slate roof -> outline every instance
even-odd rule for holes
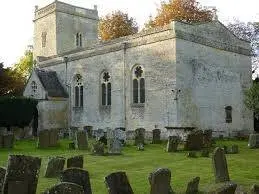
[[[39,69],[35,69],[35,71],[44,88],[48,94],[49,97],[62,97],[67,98],[68,96],[68,95],[63,87],[59,81],[57,75],[55,71],[50,71]]]

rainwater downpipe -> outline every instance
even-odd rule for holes
[[[127,103],[126,98],[126,56],[127,42],[123,42],[122,45],[123,43],[123,87],[124,103],[124,126],[126,131],[127,129],[127,112],[126,110],[127,108],[126,101]]]

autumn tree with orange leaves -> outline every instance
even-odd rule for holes
[[[172,20],[181,21],[189,23],[203,22],[207,22],[212,20],[216,12],[216,9],[212,9],[202,8],[200,4],[195,0],[170,0],[167,2],[163,1],[161,4],[161,7],[157,9],[157,14],[154,19],[149,19],[149,21],[145,24],[146,28],[162,26],[169,24]]]
[[[137,23],[136,22],[134,18],[127,16],[129,15],[120,11],[116,11],[111,14],[109,14],[104,17],[100,19],[99,24],[99,37],[103,40],[109,40],[117,38],[124,36],[131,35],[137,33],[138,29]]]

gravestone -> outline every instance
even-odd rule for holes
[[[144,146],[145,133],[145,129],[143,128],[139,128],[135,130],[135,145],[139,145],[137,144],[142,143]]]
[[[227,162],[224,151],[222,148],[217,147],[213,152],[212,157],[212,161],[213,167],[215,178],[216,183],[221,182],[225,182],[230,180],[229,177]]]
[[[67,168],[74,168],[72,167],[79,168],[83,168],[83,155],[78,155],[80,156],[75,156],[67,159]]]
[[[72,126],[74,127],[70,127],[69,134],[69,138],[70,140],[74,140],[76,136],[76,132],[80,129],[77,127]]]
[[[76,168],[70,168],[65,170],[61,173],[61,179],[60,177],[61,182],[71,182],[79,185],[83,187],[84,193],[85,194],[92,194],[91,186],[90,181],[89,172],[82,169]]]
[[[49,143],[49,139],[50,139],[49,135],[50,135],[48,130],[41,130],[39,133],[38,147],[41,148],[48,148],[50,146]]]
[[[80,149],[81,150],[86,150],[88,148],[88,144],[87,133],[86,131],[79,130],[81,131],[77,131],[76,133],[76,137],[75,144],[76,148]]]
[[[64,169],[65,159],[64,157],[53,157],[49,158],[45,173],[45,177],[48,178],[58,177],[63,170]]]
[[[93,136],[92,132],[93,134],[93,126],[84,126],[84,131],[86,131],[88,136],[88,138],[92,138]]]
[[[114,172],[116,173],[112,173],[105,177],[105,180],[106,186],[108,190],[108,194],[133,194],[133,191],[128,180],[127,176],[125,172]]]
[[[249,138],[248,147],[251,148],[259,148],[259,134],[250,134]]]
[[[154,129],[152,132],[152,142],[153,144],[157,144],[161,143],[160,135],[161,133],[160,129]]]
[[[115,128],[115,137],[121,141],[122,145],[125,145],[126,139],[126,135],[125,128],[119,127],[121,128]]]
[[[1,192],[3,187],[5,175],[6,173],[6,169],[2,167],[0,167],[0,194]]]
[[[13,194],[17,194],[17,191],[26,192],[26,194],[34,194],[36,193],[39,174],[39,172],[41,164],[41,159],[37,157],[26,156],[22,155],[9,155],[8,159],[8,163],[3,189],[3,194],[11,194],[10,191],[12,191],[13,187],[17,188],[16,193],[11,193]]]
[[[58,146],[58,141],[59,137],[58,133],[59,133],[58,129],[50,129],[49,132],[49,147],[54,147]]]
[[[204,130],[203,133],[203,147],[208,148],[212,146],[212,130]]]
[[[121,154],[122,146],[122,144],[118,137],[117,135],[116,137],[116,131],[111,129],[108,129],[107,132],[107,137],[108,153],[111,154]]]
[[[56,185],[51,188],[46,190],[43,194],[84,194],[84,192],[83,187],[77,184],[68,182],[63,182],[61,183],[60,183]]]
[[[92,154],[97,155],[104,155],[104,144],[100,142],[96,142],[92,144]]]
[[[180,138],[177,136],[169,136],[168,139],[166,150],[168,152],[173,152],[177,151],[178,146],[180,142]]]
[[[5,134],[7,135],[3,135],[3,147],[6,148],[13,148],[14,140],[14,134]]]
[[[155,172],[150,173],[149,177],[148,177],[150,185],[151,185],[150,194],[169,194],[171,190],[170,181],[171,183],[171,172],[169,169],[165,168],[160,168],[154,171]]]
[[[195,130],[197,131],[193,131],[187,135],[187,137],[185,145],[185,150],[201,150],[203,146],[203,132],[200,130]]]
[[[137,145],[137,150],[140,151],[144,151],[144,144],[140,143]]]
[[[259,194],[259,185],[253,184],[250,190],[250,193],[253,194]]]
[[[237,188],[237,184],[230,182],[228,182],[225,184],[220,188],[216,190],[216,194],[235,194],[236,188]]]
[[[197,194],[199,191],[198,186],[199,188],[199,185],[200,177],[196,177],[194,178],[188,183],[187,187],[186,194]]]

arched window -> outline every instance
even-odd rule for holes
[[[35,81],[33,81],[31,82],[31,86],[32,96],[34,96],[36,94],[37,90],[37,85]]]
[[[111,105],[111,86],[110,77],[111,79],[109,72],[105,72],[102,74],[101,81],[101,101],[103,106],[106,106]]]
[[[228,107],[225,107],[226,121],[226,123],[232,123],[232,107],[231,106],[227,106]]]
[[[75,99],[74,103],[75,107],[83,107],[83,98],[84,100],[83,95],[84,95],[83,90],[82,76],[80,74],[76,74],[75,79],[75,87],[74,85],[75,96],[74,94]]]
[[[76,36],[76,46],[78,47],[82,47],[82,34],[81,33],[77,33]]]
[[[132,83],[133,91],[133,103],[145,103],[145,83],[144,72],[142,67],[138,65],[133,70],[133,85]]]

